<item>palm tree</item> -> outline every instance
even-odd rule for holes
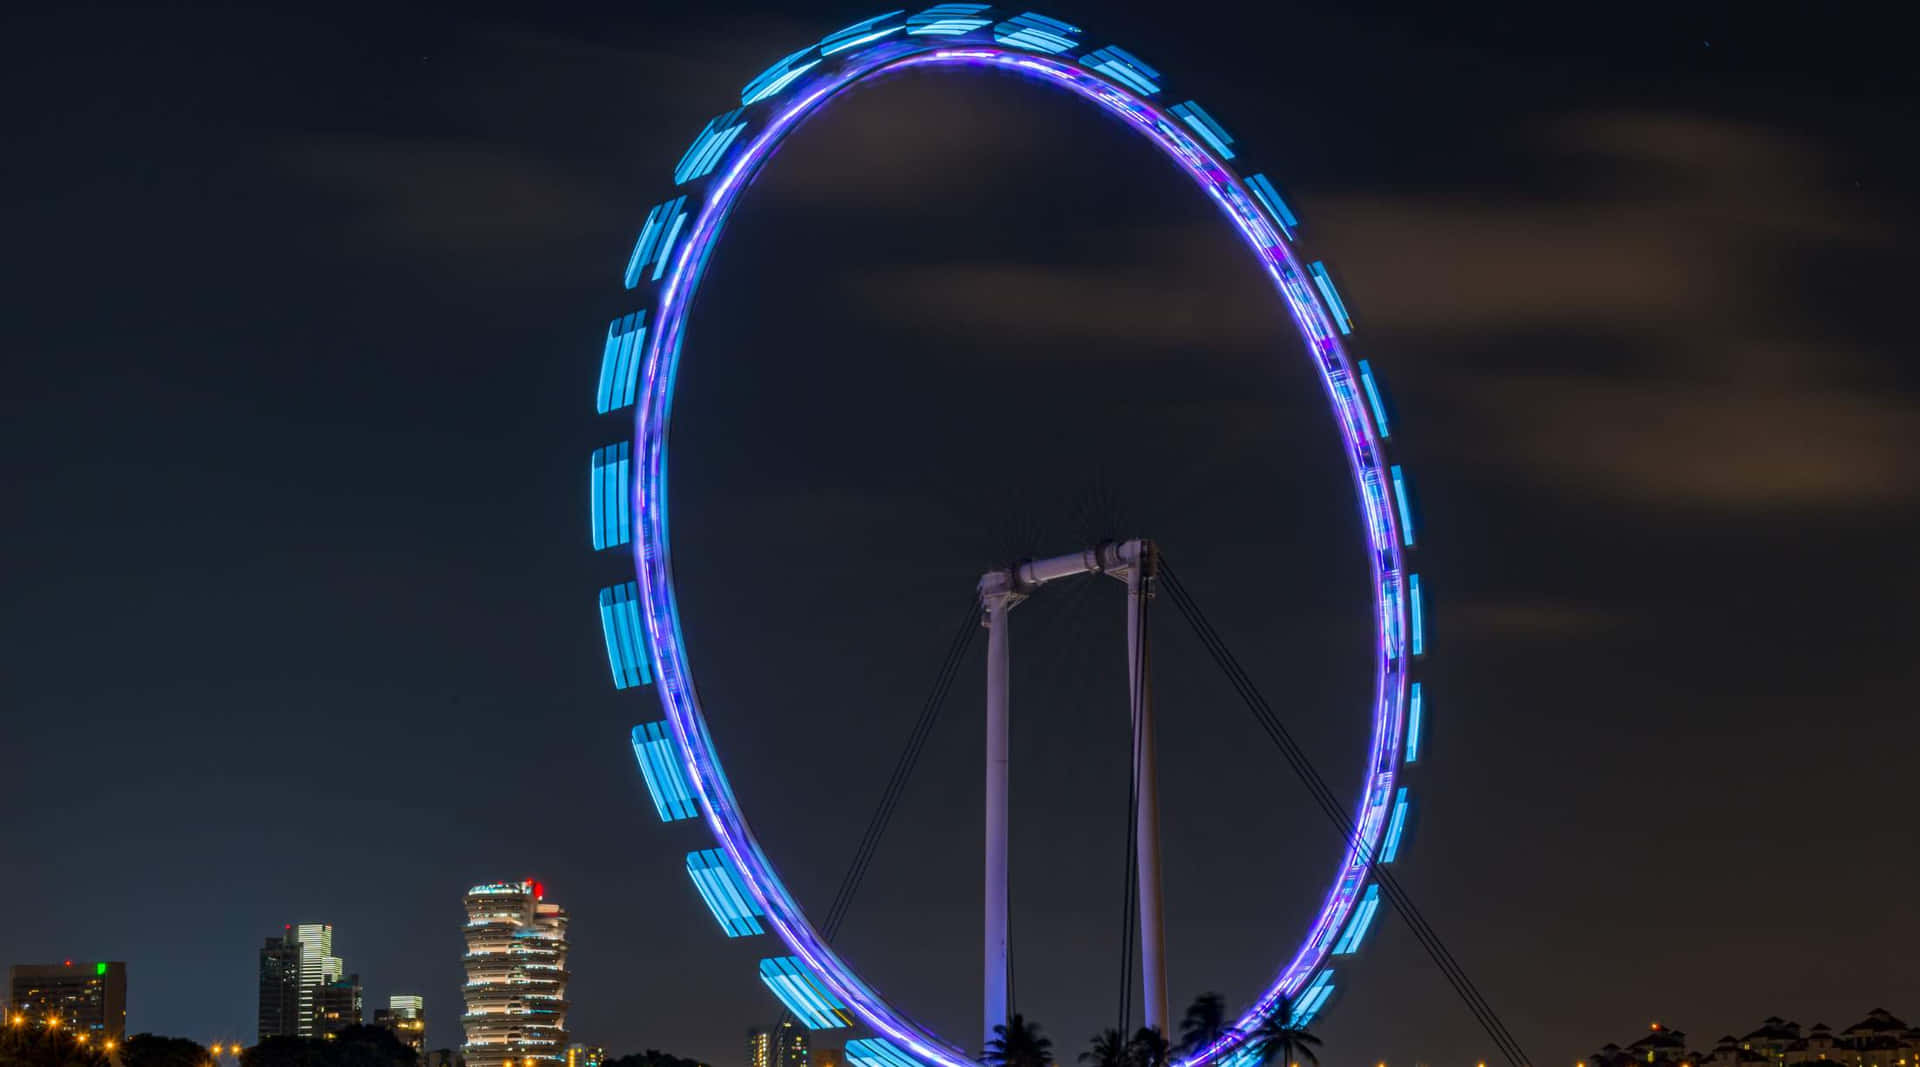
[[[1079,1062],[1095,1067],[1130,1067],[1130,1046],[1118,1028],[1110,1028],[1091,1038],[1088,1049],[1079,1055]]]
[[[1180,1052],[1191,1054],[1210,1045],[1227,1034],[1230,1029],[1224,997],[1214,992],[1206,992],[1197,997],[1187,1010],[1181,1025]]]
[[[1169,1067],[1172,1051],[1169,1041],[1159,1029],[1154,1027],[1143,1027],[1136,1032],[1128,1044],[1128,1061],[1131,1067]]]
[[[993,1026],[994,1037],[986,1043],[982,1059],[990,1067],[1051,1067],[1052,1041],[1043,1035],[1038,1024],[1029,1021],[1021,1014],[1015,1013],[1007,1023]]]
[[[1282,994],[1278,999],[1273,1010],[1248,1036],[1248,1047],[1254,1050],[1259,1067],[1268,1067],[1276,1062],[1282,1067],[1290,1067],[1301,1059],[1316,1065],[1318,1061],[1314,1049],[1322,1044],[1320,1039],[1310,1033],[1303,1024],[1296,1025],[1294,1018],[1294,1005],[1292,999]]]

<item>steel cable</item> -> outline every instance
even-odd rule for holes
[[[1171,599],[1260,724],[1345,841],[1355,841],[1357,830],[1344,808],[1245,671],[1163,556],[1159,573]],[[1448,982],[1512,1067],[1525,1067],[1530,1062],[1521,1047],[1390,870],[1367,855],[1369,871]]]

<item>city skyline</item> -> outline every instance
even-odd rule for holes
[[[778,931],[724,938],[687,871],[694,850],[717,893],[727,858],[702,818],[661,825],[628,738],[665,715],[652,685],[613,692],[595,592],[634,578],[631,553],[591,554],[587,455],[633,436],[630,411],[595,412],[607,328],[643,308],[623,276],[651,210],[679,195],[684,149],[783,56],[882,10],[828,3],[461,5],[50,6],[9,20],[16,122],[10,360],[8,719],[0,766],[13,876],[0,884],[0,954],[13,961],[126,961],[128,1027],[226,1044],[422,996],[427,1050],[461,1047],[468,887],[538,876],[583,933],[566,958],[569,1044],[736,1063],[744,1029],[780,1018]],[[1571,1063],[1649,1022],[1920,1015],[1920,918],[1895,890],[1920,874],[1907,818],[1919,587],[1890,547],[1920,536],[1920,389],[1902,290],[1920,172],[1912,62],[1875,22],[1694,1],[1583,12],[1504,2],[1447,8],[1368,0],[1284,6],[1039,5],[1175,80],[1233,145],[1298,214],[1300,246],[1326,255],[1414,476],[1432,652],[1418,796],[1397,878],[1539,1063]],[[1373,633],[1354,489],[1313,363],[1217,206],[1118,121],[1019,78],[909,70],[805,123],[742,202],[691,315],[673,423],[675,553],[687,652],[727,777],[783,885],[877,993],[959,1046],[979,1045],[983,668],[977,642],[870,857],[861,839],[982,572],[1127,536],[1158,542],[1343,804],[1363,793]],[[1017,1004],[1070,1050],[1112,1021],[1126,897],[1126,706],[1117,582],[1025,604],[1014,633],[1011,951]],[[1163,601],[1154,611],[1168,1000],[1254,1001],[1319,912],[1342,845],[1192,633]],[[1340,1063],[1497,1062],[1495,1050],[1386,902],[1315,1025]],[[359,818],[301,833],[310,797]]]

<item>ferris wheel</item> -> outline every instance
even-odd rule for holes
[[[676,163],[669,195],[646,213],[623,276],[636,308],[608,326],[595,397],[600,415],[633,415],[632,436],[594,451],[590,466],[591,532],[595,550],[631,550],[635,577],[600,590],[599,607],[615,687],[655,687],[665,718],[634,727],[631,742],[657,813],[664,822],[704,824],[707,833],[685,857],[689,876],[726,937],[770,937],[784,946],[759,962],[759,977],[796,1019],[813,1030],[863,1026],[871,1035],[846,1042],[846,1056],[857,1067],[976,1067],[975,1057],[896,1008],[839,955],[786,889],[737,801],[711,736],[681,635],[668,512],[668,432],[689,309],[730,214],[784,139],[852,86],[923,68],[1003,72],[1071,93],[1147,138],[1195,182],[1241,239],[1284,303],[1326,392],[1364,521],[1374,647],[1368,747],[1359,797],[1343,810],[1345,845],[1322,901],[1299,943],[1283,952],[1268,987],[1223,1036],[1179,1060],[1180,1067],[1237,1066],[1252,1053],[1248,1035],[1283,1008],[1297,1025],[1315,1017],[1335,991],[1333,960],[1354,953],[1376,916],[1409,820],[1405,770],[1420,758],[1423,695],[1416,666],[1426,651],[1420,577],[1407,567],[1415,536],[1408,477],[1389,457],[1389,412],[1374,368],[1347,352],[1353,321],[1326,265],[1298,251],[1299,221],[1268,174],[1248,167],[1246,150],[1205,107],[1168,91],[1160,72],[1130,51],[1039,12],[999,12],[983,4],[952,3],[866,18],[784,57],[745,83],[736,102],[706,124]],[[980,621],[988,630],[988,807],[983,1030],[1006,1019],[1005,760],[994,766],[995,729],[1004,741],[1006,612],[1045,583],[1080,573],[1108,573],[1129,583],[1130,653],[1143,656],[1144,607],[1158,574],[1152,542],[1134,540],[989,572],[981,581]],[[1157,836],[1150,763],[1138,798],[1141,959],[1147,1023],[1166,1029],[1166,994],[1159,942]],[[1137,657],[1131,689],[1136,765],[1151,758],[1150,704]]]

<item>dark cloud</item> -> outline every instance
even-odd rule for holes
[[[482,144],[435,141],[312,139],[285,148],[285,163],[321,195],[338,199],[348,209],[352,240],[381,244],[457,265],[476,255],[488,256],[482,269],[499,270],[498,257],[524,254],[558,241],[577,241],[600,233],[624,206],[605,188],[563,170],[557,163]]]

